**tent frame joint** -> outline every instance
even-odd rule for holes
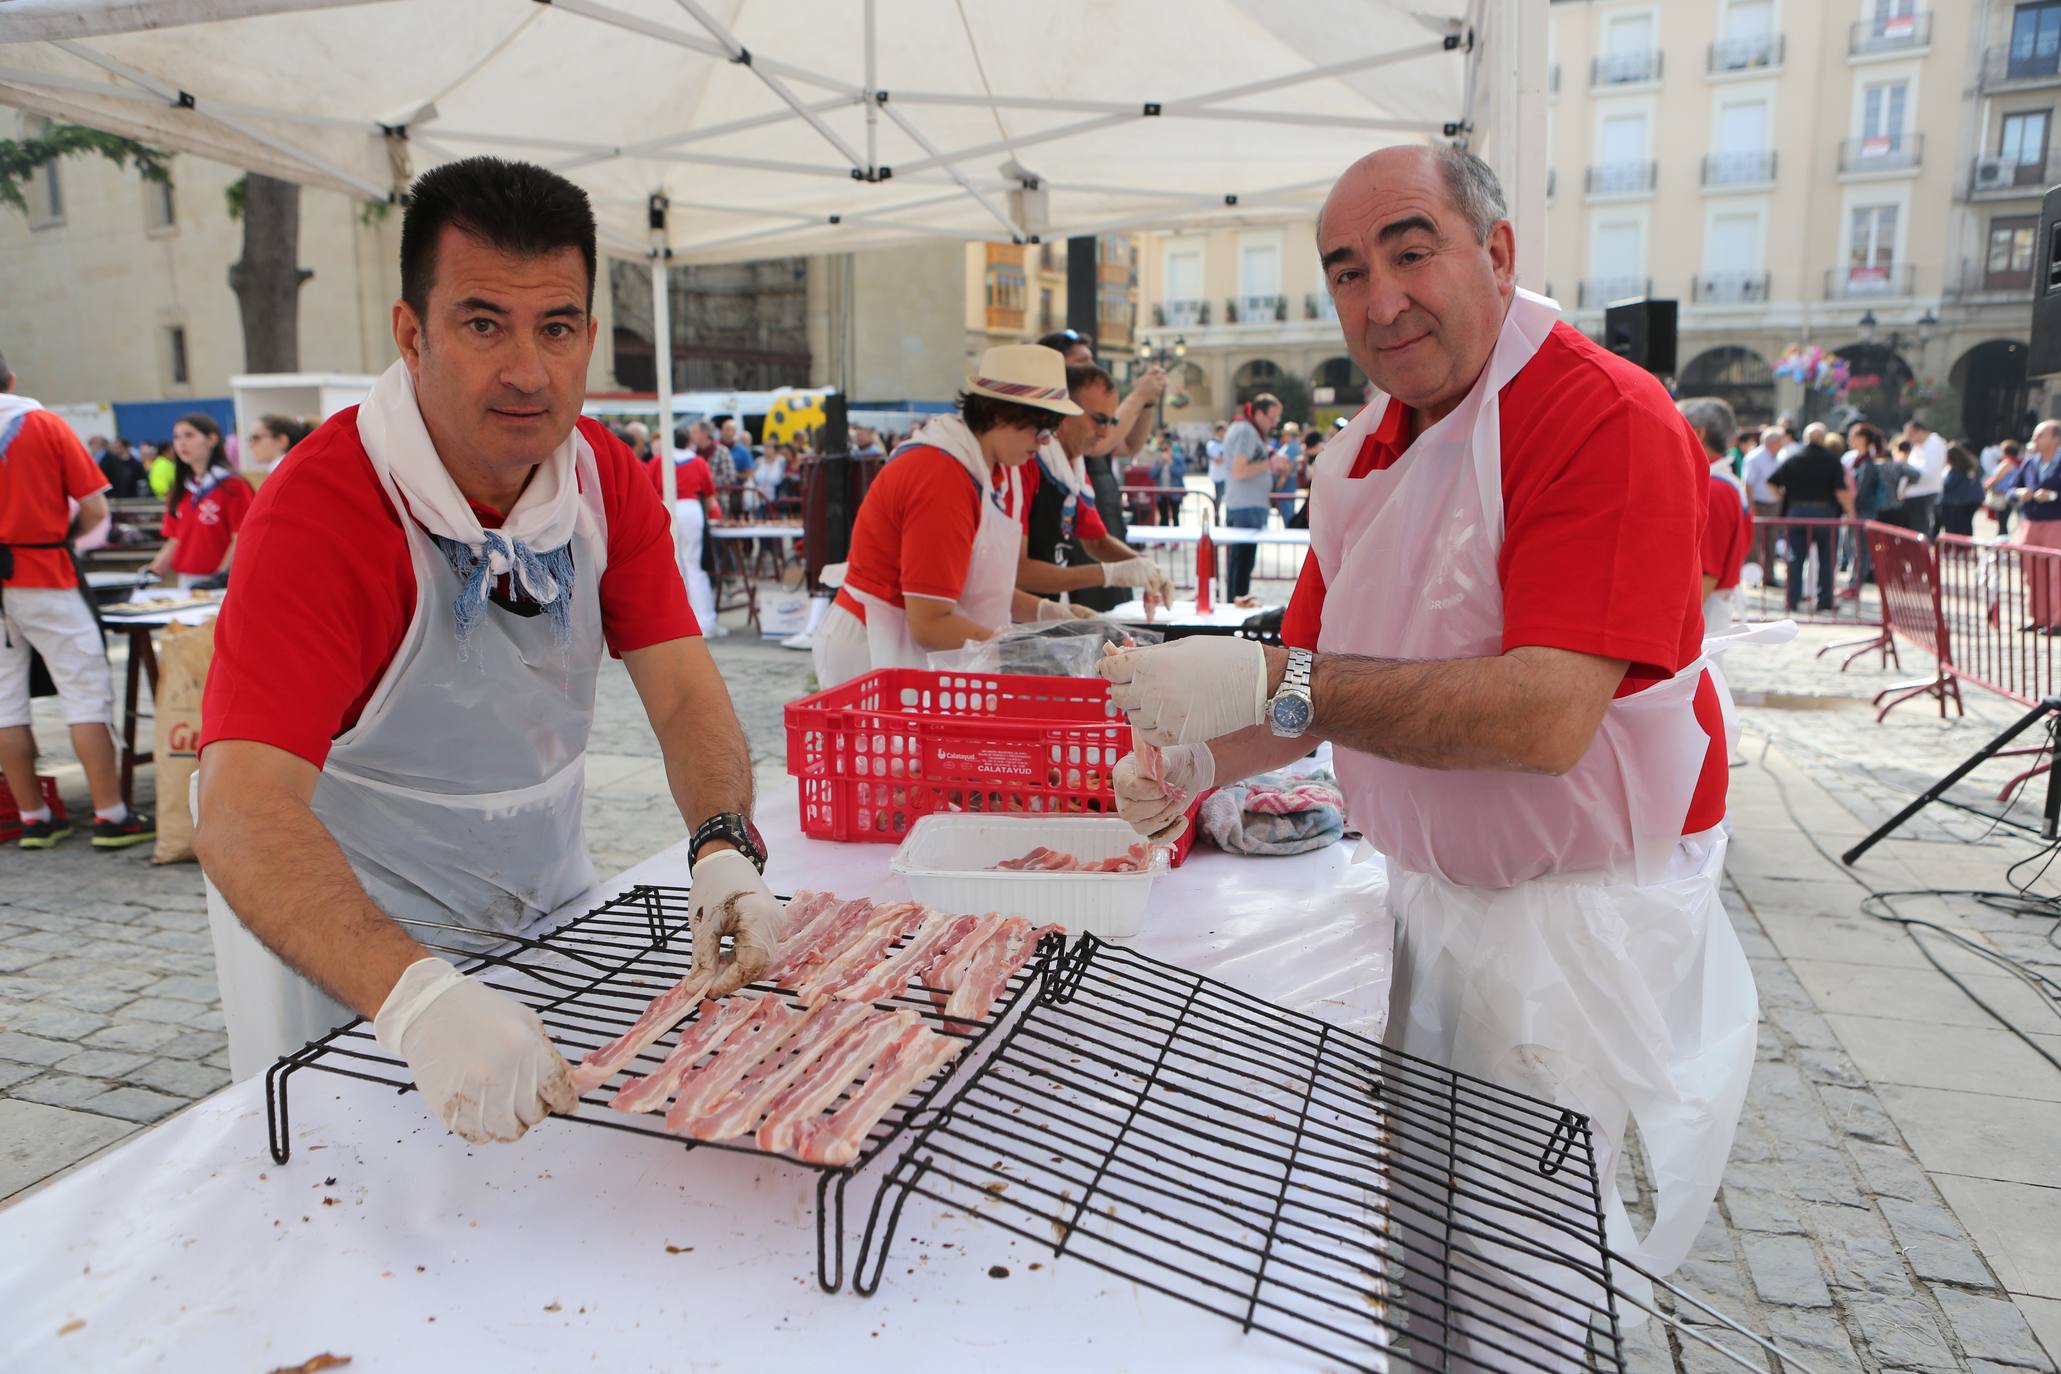
[[[753,64],[753,56],[750,49],[740,46],[736,54],[730,59],[733,64],[751,68]]]
[[[1150,101],[1142,103],[1142,117],[1150,118],[1161,117],[1163,108],[1161,102]]]
[[[177,108],[189,110],[197,109],[197,98],[190,92],[182,89],[177,91],[172,103]]]

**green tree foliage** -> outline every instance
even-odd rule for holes
[[[54,124],[37,137],[0,141],[0,201],[26,213],[28,208],[23,189],[40,168],[64,156],[99,155],[124,168],[132,165],[143,178],[170,186],[171,182],[168,164],[172,154],[129,138],[73,124]]]

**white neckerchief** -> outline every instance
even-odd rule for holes
[[[411,515],[431,534],[460,544],[487,560],[487,582],[514,573],[528,596],[540,605],[551,605],[560,595],[559,583],[531,555],[547,555],[568,545],[580,509],[576,468],[580,451],[588,446],[576,427],[540,464],[498,531],[485,531],[437,453],[422,420],[411,375],[404,361],[396,361],[378,380],[356,414],[360,438],[375,461],[386,467],[405,498]]]
[[[1003,506],[1000,493],[994,488],[992,467],[980,447],[978,439],[958,414],[943,414],[934,416],[920,424],[897,449],[897,454],[911,446],[922,444],[938,448],[950,453],[969,469],[969,475],[984,474],[979,483],[988,498],[1000,510]]]

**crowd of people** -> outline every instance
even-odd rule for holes
[[[1783,586],[1789,610],[1801,609],[1806,592],[1814,590],[1814,609],[1829,613],[1840,599],[1856,599],[1874,574],[1868,542],[1838,520],[1868,520],[1916,532],[1930,539],[1940,534],[2009,536],[2017,515],[2021,543],[2061,548],[2061,508],[2050,507],[2061,484],[2061,467],[2051,457],[2061,440],[2061,424],[2042,422],[2031,435],[2032,457],[2016,439],[1987,446],[1949,441],[1920,416],[1909,419],[1893,440],[1878,425],[1859,419],[1840,432],[1819,421],[1800,427],[1787,415],[1768,427],[1740,429],[1726,456],[1756,519],[1749,561],[1759,564],[1769,584]]]

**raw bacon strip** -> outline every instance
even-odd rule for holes
[[[1014,925],[983,944],[972,959],[945,1006],[944,1012],[947,1022],[971,1020],[984,1014],[1009,981],[1029,960],[1039,940],[1061,927],[1048,926],[1032,930],[1027,919],[1011,918]]]
[[[965,980],[969,971],[988,944],[1008,938],[1012,933],[1029,931],[1030,921],[1021,917],[997,918],[991,912],[979,928],[956,947],[956,956],[935,968],[929,985],[942,992],[955,993]]]
[[[780,936],[783,945],[804,932],[816,919],[839,904],[835,895],[799,889],[791,898],[784,910]]]
[[[680,1041],[652,1073],[642,1078],[633,1078],[620,1087],[609,1104],[612,1109],[629,1113],[655,1111],[664,1106],[688,1071],[706,1054],[715,1051],[753,1011],[758,998],[734,996],[718,1002],[702,1001],[698,1020],[683,1031]]]
[[[844,950],[805,981],[795,990],[804,1007],[812,1007],[841,988],[864,978],[892,944],[910,933],[920,924],[926,913],[922,906],[911,901],[877,908],[870,923]]]
[[[591,1051],[570,1073],[576,1092],[583,1095],[606,1081],[631,1060],[684,1019],[714,978],[716,971],[712,968],[692,971],[653,1000],[635,1022],[618,1038]]]
[[[952,1059],[963,1046],[963,1042],[919,1025],[899,1035],[862,1086],[837,1113],[805,1122],[799,1131],[794,1156],[805,1161],[834,1166],[850,1163],[858,1154],[871,1130],[900,1098]]]
[[[951,945],[977,922],[977,917],[951,916],[932,911],[926,913],[923,923],[908,944],[877,965],[863,977],[837,990],[835,996],[846,1001],[870,1002],[894,998],[902,994],[921,970],[927,969],[940,952]]]
[[[756,1136],[757,1147],[770,1153],[791,1154],[796,1149],[799,1132],[835,1101],[855,1079],[899,1037],[921,1022],[917,1012],[905,1009],[886,1016],[869,1016],[831,1045],[775,1098]]]
[[[1150,845],[1145,841],[1130,846],[1124,854],[1097,861],[1082,860],[1073,855],[1040,846],[1019,858],[1001,861],[988,871],[1068,872],[1081,873],[1127,873],[1148,871],[1150,863]]]
[[[786,1040],[804,1018],[804,1013],[793,1010],[778,998],[764,997],[756,999],[751,1014],[732,1032],[712,1061],[684,1077],[676,1098],[664,1121],[669,1132],[683,1133],[769,1053]]]
[[[862,898],[834,906],[793,939],[783,941],[779,959],[762,980],[778,986],[785,986],[830,960],[870,923],[874,910],[871,900]]]
[[[847,1003],[825,1003],[809,1013],[782,1045],[768,1052],[711,1111],[688,1123],[686,1132],[701,1141],[722,1140],[752,1131],[777,1095],[850,1029],[874,1016],[872,1007]]]

